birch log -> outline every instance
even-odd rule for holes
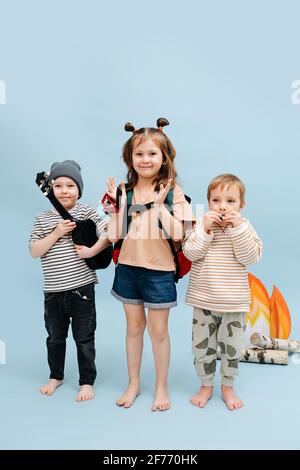
[[[300,353],[300,341],[286,339],[282,339],[274,338],[262,335],[258,333],[253,333],[250,338],[251,343],[257,347],[264,348],[262,349],[279,350],[277,349],[284,350],[290,352],[296,353]]]
[[[274,350],[260,349],[252,348],[247,349],[243,349],[240,360],[241,362],[258,363],[263,364],[267,364],[288,365],[288,351]],[[220,349],[218,347],[217,354],[217,358],[220,359],[221,355]]]

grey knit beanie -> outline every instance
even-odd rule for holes
[[[83,183],[81,173],[81,168],[79,164],[73,160],[66,160],[62,162],[57,162],[53,163],[51,167],[49,176],[50,180],[55,179],[61,176],[65,176],[71,178],[77,184],[79,192],[79,198],[81,197],[83,189]]]

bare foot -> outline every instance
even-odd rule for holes
[[[235,393],[233,387],[229,387],[224,385],[223,384],[221,388],[222,392],[222,397],[226,405],[229,410],[239,409],[239,408],[243,407],[243,402]]]
[[[212,396],[213,387],[211,386],[201,386],[201,387],[197,393],[191,397],[190,402],[195,406],[200,408],[204,408]]]
[[[129,408],[134,402],[137,397],[140,393],[139,384],[129,384],[129,385],[126,391],[116,400],[116,404],[125,408]]]
[[[163,411],[168,410],[171,406],[167,388],[167,386],[156,386],[156,389],[155,398],[151,408],[152,411],[158,411],[156,410]]]
[[[55,392],[56,388],[60,386],[63,382],[62,380],[53,379],[49,379],[49,380],[48,384],[41,386],[40,391],[41,394],[50,396],[51,395]]]
[[[76,398],[77,403],[78,402],[82,401],[86,401],[90,400],[94,398],[94,389],[92,385],[89,385],[88,384],[80,386],[80,390]]]

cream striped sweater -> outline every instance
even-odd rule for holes
[[[247,266],[260,260],[262,255],[262,242],[247,219],[239,226],[234,228],[228,228],[223,232],[216,223],[213,227],[211,236],[203,231],[203,220],[198,220],[193,230],[187,233],[183,245],[183,251],[186,257],[192,261],[192,265],[186,299],[186,304],[217,312],[248,312],[250,308],[250,292],[246,268]]]

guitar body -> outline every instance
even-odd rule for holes
[[[76,227],[72,232],[72,237],[74,244],[90,247],[94,245],[98,240],[96,225],[93,220],[89,219],[83,220],[75,220],[66,210],[55,197],[52,189],[52,185],[49,179],[49,175],[44,172],[37,173],[36,183],[40,188],[43,193],[49,200],[64,220],[71,220],[76,222]],[[108,267],[112,259],[113,251],[113,246],[110,245],[95,256],[90,258],[85,259],[86,264],[93,270],[104,269]]]
[[[72,231],[72,237],[74,244],[80,245],[84,245],[88,247],[93,246],[97,242],[98,238],[96,230],[96,226],[93,220],[89,219],[83,220],[75,220],[76,224],[76,228]],[[113,249],[112,244],[93,257],[85,259],[86,264],[92,269],[96,270],[99,269],[104,269],[108,267],[112,259],[112,255]]]

